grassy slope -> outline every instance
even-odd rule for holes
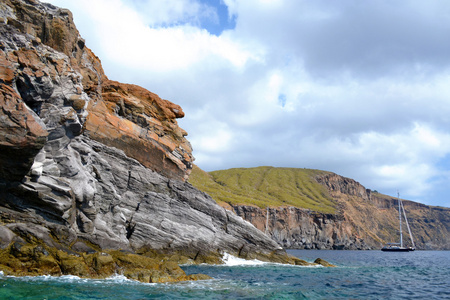
[[[231,204],[242,204],[253,205],[263,208],[267,207],[292,206],[305,208],[320,212],[329,213],[334,213],[336,209],[336,204],[332,199],[325,187],[317,183],[313,178],[317,175],[327,173],[325,171],[306,169],[264,167],[250,168],[240,168],[225,170],[215,171],[207,173],[195,166],[189,178],[189,182],[199,189],[209,194],[218,202],[225,202]]]

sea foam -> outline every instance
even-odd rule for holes
[[[226,266],[243,266],[262,265],[267,264],[269,263],[258,260],[254,259],[255,260],[248,260],[236,257],[230,254],[226,253],[225,253],[222,260],[223,260]]]
[[[91,278],[82,278],[78,276],[72,275],[68,275],[54,276],[50,275],[28,276],[22,276],[4,275],[4,271],[0,271],[0,277],[9,278],[14,278],[21,281],[39,282],[43,282],[47,281],[65,283],[78,283],[83,284],[81,283],[100,284],[141,284],[141,282],[129,279],[123,275],[117,274],[103,279]]]

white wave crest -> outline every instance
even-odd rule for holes
[[[54,276],[50,275],[28,276],[22,276],[4,275],[4,271],[0,271],[0,277],[13,278],[17,280],[24,281],[36,282],[45,281],[67,283],[92,284],[141,284],[141,282],[129,279],[123,275],[117,274],[103,279],[93,278],[82,278],[78,276],[72,275],[68,275]]]
[[[118,274],[116,274],[114,275],[109,277],[104,280],[106,280],[111,281],[117,283],[122,283],[126,282],[128,283],[132,283],[139,282],[131,279],[128,279],[126,276]]]
[[[254,259],[255,260],[248,260],[236,257],[230,254],[226,253],[225,253],[222,259],[224,262],[226,266],[247,266],[262,265],[267,264],[269,263],[258,260]]]

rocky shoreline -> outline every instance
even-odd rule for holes
[[[161,283],[213,279],[209,276],[204,274],[192,274],[188,275],[180,268],[179,264],[223,264],[224,253],[206,254],[199,253],[190,255],[182,251],[159,251],[151,249],[142,249],[137,253],[124,250],[101,250],[97,251],[83,243],[79,242],[71,248],[78,251],[47,246],[42,240],[37,239],[33,242],[27,242],[20,238],[16,238],[15,241],[0,250],[0,271],[7,276],[33,276],[48,275],[52,276],[73,275],[81,278],[102,279],[118,275],[122,275],[129,279],[147,283]],[[263,261],[304,266],[313,266],[336,267],[320,258],[311,263],[280,252],[265,256],[255,256]],[[4,227],[0,227],[0,232],[3,242],[6,235],[15,235]],[[240,256],[254,259],[255,255]]]

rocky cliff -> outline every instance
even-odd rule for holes
[[[103,70],[100,61],[86,46],[75,27],[70,11],[34,0],[3,0],[0,4],[0,246],[0,269],[6,272],[25,274],[31,270],[46,269],[36,263],[37,256],[53,267],[51,274],[75,273],[81,275],[104,274],[95,268],[106,260],[109,272],[122,270],[124,257],[106,251],[119,250],[156,256],[173,257],[175,261],[218,262],[224,252],[248,258],[294,262],[277,244],[248,222],[217,205],[214,200],[185,181],[192,168],[192,149],[186,138],[186,132],[177,126],[176,118],[185,116],[180,107],[138,86],[116,82],[108,79]],[[62,267],[66,261],[78,262],[85,266],[80,269]]]
[[[316,177],[317,182],[327,187],[332,197],[336,200],[339,208],[337,212],[340,215],[353,227],[356,236],[362,238],[371,248],[376,249],[380,248],[385,242],[399,242],[398,205],[396,197],[391,197],[366,188],[354,180],[331,173],[327,175]],[[416,248],[424,250],[450,250],[450,208],[438,207],[430,206],[407,200],[402,200],[406,212],[416,246]],[[409,235],[406,226],[403,226],[403,231],[404,241],[410,245]]]
[[[232,205],[233,211],[238,215],[250,222],[256,227],[268,235],[279,244],[286,248],[293,249],[326,249],[349,250],[366,250],[371,248],[360,235],[356,233],[352,224],[346,221],[341,215],[335,214],[328,214],[316,212],[306,209],[294,207],[283,207],[262,209],[254,206],[238,205]]]
[[[222,206],[226,207],[254,225],[269,236],[280,245],[286,248],[305,249],[380,249],[385,242],[399,242],[398,225],[398,208],[396,199],[367,189],[356,181],[330,172],[315,170],[261,167],[250,169],[235,169],[205,173],[195,167],[190,179],[196,187],[209,192]],[[450,250],[450,208],[435,207],[404,200],[403,202],[417,249],[430,250]],[[404,241],[410,243],[406,226],[403,226]]]

